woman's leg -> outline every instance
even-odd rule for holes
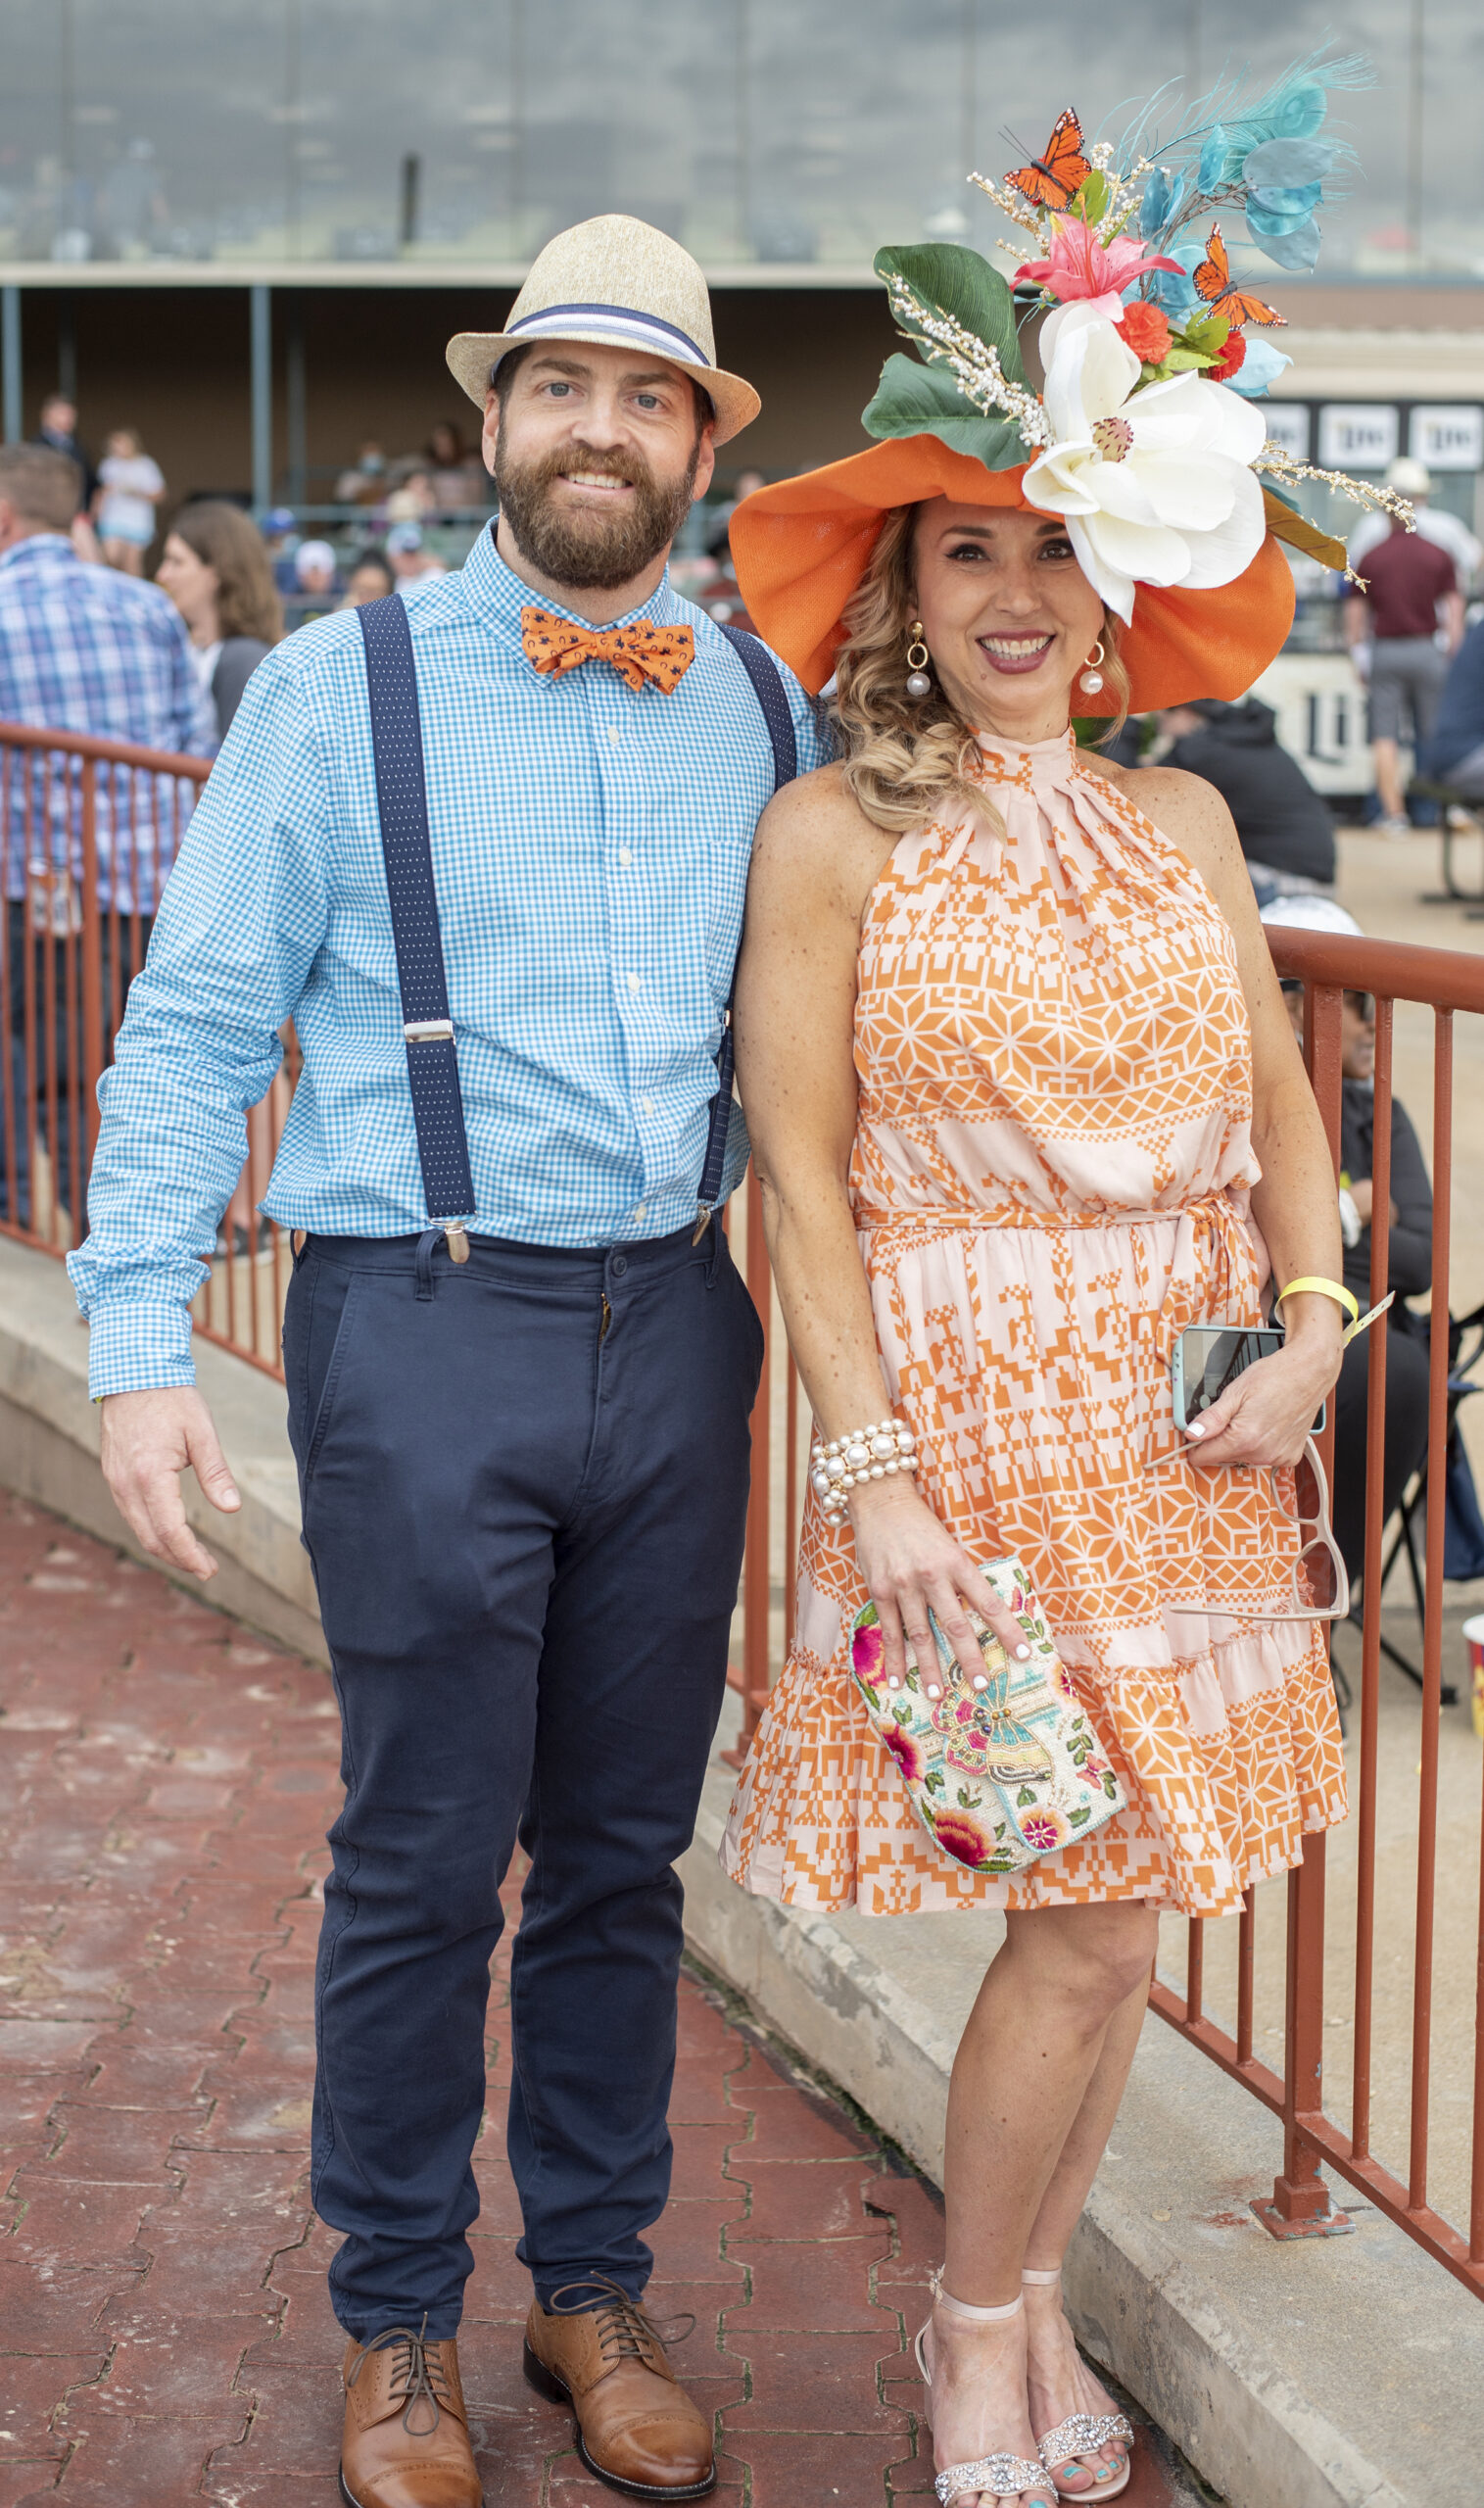
[[[1020,2295],[1022,2263],[1070,2137],[1089,2180],[1117,2106],[1098,2096],[1088,2120],[1108,2109],[1089,2162],[1085,2153],[1092,2137],[1077,2132],[1111,2023],[1146,1987],[1155,1946],[1156,1916],[1140,1903],[1118,1903],[1011,1916],[1003,1949],[991,1964],[959,2047],[949,2092],[944,2181],[947,2220],[945,2290],[972,2305],[998,2306]],[[935,2452],[939,2468],[1001,2448],[1029,2458],[1035,2453],[1028,2407],[1026,2319],[986,2328],[937,2308],[930,2334]],[[1051,2484],[1024,2495],[1027,2502],[1050,2496]]]
[[[1150,1974],[1147,1966],[1137,1985],[1108,2021],[1099,2054],[1080,2106],[1065,2142],[1029,2239],[1025,2258],[1027,2271],[1059,2271],[1112,2130],[1137,2044],[1147,2002]],[[1115,2408],[1101,2383],[1080,2356],[1063,2309],[1060,2282],[1026,2285],[1029,2398],[1033,2428],[1047,2433],[1074,2413],[1105,2414]],[[1120,2469],[1127,2453],[1123,2441],[1113,2441],[1062,2468],[1059,2477],[1065,2490],[1097,2493],[1100,2472],[1105,2480]]]

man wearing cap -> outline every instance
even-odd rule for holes
[[[1464,628],[1459,565],[1452,548],[1426,528],[1425,510],[1413,531],[1395,519],[1383,536],[1353,544],[1350,562],[1364,572],[1365,589],[1345,599],[1344,637],[1369,696],[1369,725],[1383,833],[1404,839],[1411,833],[1398,752],[1404,736],[1410,735],[1414,754],[1420,753],[1432,736],[1451,654],[1457,651]],[[1387,481],[1408,497],[1427,497],[1431,476],[1420,463],[1403,456],[1391,464]]]
[[[698,2498],[714,2485],[711,2424],[681,2391],[641,2300],[652,2261],[642,2235],[666,2203],[682,1894],[672,1866],[689,1842],[721,1699],[741,1557],[761,1328],[710,1212],[742,1176],[746,1138],[717,1072],[755,820],[780,780],[818,761],[815,720],[797,683],[669,590],[668,544],[758,396],[716,366],[705,282],[688,254],[639,220],[602,217],[557,237],[538,259],[503,332],[455,338],[448,362],[479,406],[502,510],[459,571],[297,633],[256,672],[188,837],[106,1081],[87,1243],[74,1257],[111,1487],[143,1544],[181,1570],[213,1572],[177,1493],[186,1464],[218,1509],[240,1503],[191,1371],[187,1305],[243,1158],[243,1113],[268,1086],[292,1016],[305,1064],[263,1208],[296,1234],[283,1347],[305,1525],[343,1718],[345,1806],[334,1826],[317,1980],[312,2199],[343,2239],[329,2280],[348,2343],[341,2489],[354,2508],[470,2508],[480,2497],[454,2345],[468,2272],[489,1964],[516,1833],[531,1861],[512,1967],[509,2146],[534,2286],[525,2373],[576,2411],[584,2463],[609,2485],[646,2499]]]

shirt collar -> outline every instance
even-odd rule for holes
[[[26,554],[40,551],[63,552],[75,559],[75,553],[67,535],[48,532],[29,534],[0,555],[0,567],[9,565]]]
[[[581,629],[591,629],[592,623],[523,582],[502,559],[495,543],[494,523],[483,529],[459,571],[459,582],[465,601],[484,624],[518,641],[521,631],[521,610],[535,606]],[[609,622],[601,632],[627,627],[642,619],[660,626],[674,624],[681,614],[681,604],[671,589],[668,565],[659,585],[645,603]]]

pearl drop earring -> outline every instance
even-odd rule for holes
[[[1094,695],[1101,691],[1104,685],[1104,674],[1099,666],[1106,658],[1103,641],[1099,639],[1079,679],[1079,687],[1087,694]]]
[[[933,683],[928,671],[930,655],[924,640],[923,622],[916,620],[909,631],[909,643],[906,657],[908,668],[905,689],[907,696],[914,700],[920,700],[932,693]]]

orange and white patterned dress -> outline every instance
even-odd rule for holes
[[[795,1644],[759,1726],[732,1806],[722,1861],[743,1888],[811,1908],[902,1912],[1147,1899],[1207,1916],[1235,1910],[1247,1885],[1299,1860],[1303,1836],[1346,1817],[1342,1749],[1320,1623],[1259,1617],[1290,1603],[1297,1535],[1269,1471],[1198,1469],[1173,1424],[1169,1364],[1176,1334],[1193,1321],[1258,1322],[1266,1259],[1247,1207],[1259,1172],[1251,1144],[1251,1037],[1230,929],[1191,865],[1125,795],[1079,762],[1071,735],[1023,749],[981,741],[981,770],[1003,836],[975,813],[905,836],[867,902],[859,959],[854,1049],[860,1098],[850,1186],[887,1383],[924,1451],[923,1493],[975,1558],[1018,1553],[1128,1803],[1101,1829],[1007,1879],[975,1875],[933,1850],[848,1673],[849,1626],[865,1599],[848,1523],[828,1527],[811,1492],[803,1527]]]

